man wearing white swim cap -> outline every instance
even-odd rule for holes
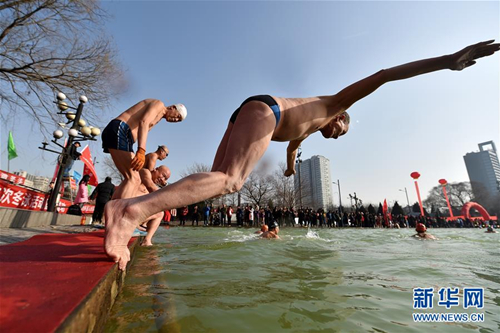
[[[312,134],[319,132],[326,138],[336,139],[346,134],[349,129],[349,116],[346,112],[353,104],[371,94],[381,86],[389,82],[401,80],[436,71],[447,69],[457,71],[474,65],[478,59],[491,55],[500,50],[500,44],[490,40],[469,46],[457,52],[438,57],[425,59],[382,70],[348,86],[336,94],[331,95],[303,98],[280,98],[267,95],[261,95],[250,97],[233,113],[215,156],[211,172],[192,174],[167,187],[148,195],[124,200],[112,200],[105,207],[106,223],[105,251],[110,258],[119,264],[119,268],[123,270],[130,259],[130,252],[126,246],[136,226],[148,217],[165,210],[189,205],[222,195],[239,191],[257,163],[262,157],[271,141],[289,142],[287,149],[287,169],[284,174],[290,176],[295,173],[295,160],[298,148],[302,142]],[[490,71],[490,75],[497,74]]]
[[[152,99],[146,99],[132,106],[110,122],[103,131],[102,136],[102,144],[104,152],[110,154],[117,168],[124,177],[123,181],[115,192],[113,199],[133,197],[141,182],[138,172],[144,166],[146,158],[145,151],[148,133],[162,118],[169,122],[179,122],[185,119],[187,115],[187,108],[182,104],[178,104],[166,106],[160,100]],[[138,145],[135,155],[133,146],[136,141]]]

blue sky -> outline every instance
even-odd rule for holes
[[[180,124],[159,123],[149,134],[147,151],[154,150],[158,144],[167,144],[171,155],[164,161],[173,171],[172,181],[178,180],[181,172],[196,162],[210,164],[232,113],[247,97],[257,94],[268,94],[283,97],[303,97],[334,94],[346,86],[381,69],[424,58],[452,53],[470,44],[489,39],[500,40],[499,2],[291,2],[284,1],[238,2],[105,1],[102,6],[112,15],[105,28],[113,38],[130,84],[129,89],[109,110],[102,110],[101,127],[127,108],[145,98],[157,98],[168,104],[183,103],[188,107],[188,118]],[[319,154],[331,160],[332,179],[341,179],[343,199],[354,192],[365,202],[397,201],[406,204],[403,188],[407,187],[411,203],[417,201],[410,172],[419,171],[422,175],[419,183],[423,196],[444,177],[450,182],[469,181],[462,156],[477,149],[477,143],[493,139],[500,147],[499,92],[499,54],[480,60],[476,65],[461,72],[443,71],[385,85],[350,109],[352,127],[347,135],[337,140],[326,140],[317,132],[302,144],[304,159]],[[11,170],[24,169],[32,173],[49,176],[53,171],[54,156],[35,149],[42,140],[40,133],[21,134],[29,125],[20,120],[12,124],[1,124],[1,139],[6,143],[8,126],[13,126],[20,157],[11,161]],[[285,160],[287,143],[272,143],[263,159],[272,165]],[[104,158],[98,142],[90,145],[98,160]],[[2,169],[6,169],[6,150],[2,142]],[[82,167],[78,161],[75,165],[78,172]]]

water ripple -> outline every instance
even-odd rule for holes
[[[500,310],[500,263],[498,247],[498,234],[488,235],[473,229],[432,229],[439,241],[416,241],[411,237],[413,230],[352,229],[281,229],[281,240],[260,240],[253,229],[201,228],[172,228],[168,230],[160,229],[154,241],[157,245],[151,248],[140,248],[126,280],[124,289],[112,310],[111,319],[105,328],[106,332],[124,331],[207,332],[350,332],[412,332],[433,331],[440,332],[498,332],[500,328],[498,317]],[[415,324],[412,319],[412,289],[419,287],[460,287],[485,287],[485,323],[442,324]],[[434,312],[446,312],[435,305]],[[465,312],[461,306],[455,313]]]

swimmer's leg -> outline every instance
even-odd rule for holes
[[[266,104],[259,102],[249,102],[242,109],[232,129],[224,154],[224,158],[219,168],[210,172],[194,174],[162,189],[147,195],[127,199],[110,201],[105,208],[106,223],[105,250],[108,256],[119,264],[120,269],[125,269],[128,260],[130,260],[130,255],[126,246],[135,228],[143,221],[160,212],[178,207],[183,207],[210,198],[237,191],[241,188],[246,179],[266,150],[270,142],[276,123],[273,112]]]

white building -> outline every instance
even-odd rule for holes
[[[34,188],[45,192],[49,190],[49,186],[51,179],[47,177],[33,175],[21,170],[22,171],[16,172],[13,173],[15,174],[23,177],[26,179],[24,184],[25,186]]]
[[[329,206],[333,205],[332,196],[330,169],[330,161],[323,156],[315,155],[296,166],[296,173],[294,179],[295,191],[297,198],[297,203],[300,207],[302,200],[302,206],[306,207],[308,206],[315,209],[321,208],[328,209]]]
[[[464,157],[464,159],[473,191],[476,196],[479,192],[483,186],[488,191],[489,195],[494,196],[500,194],[500,165],[497,153],[496,147],[493,141],[489,141],[478,144],[480,152],[467,153]]]
[[[49,189],[49,185],[51,180],[47,177],[39,176],[35,176],[33,180],[33,187],[40,190],[44,192],[47,192]]]

